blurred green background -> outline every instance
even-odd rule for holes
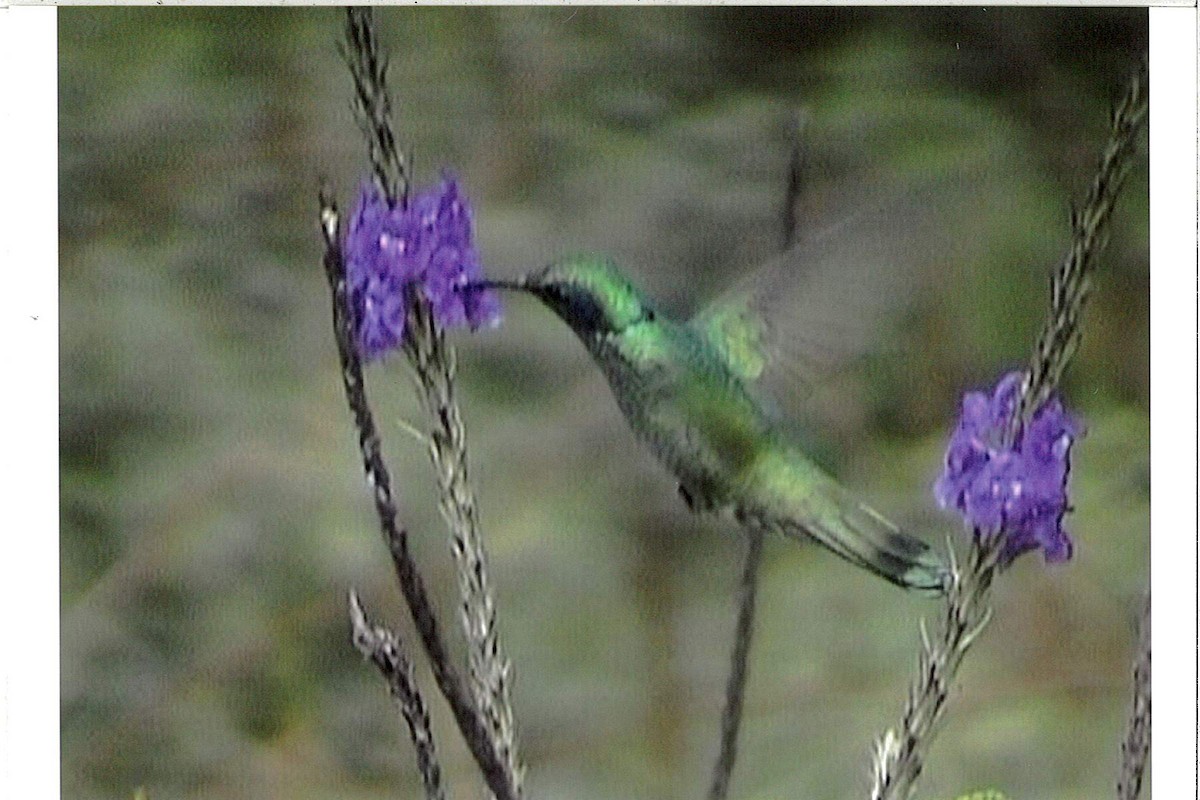
[[[144,785],[152,798],[370,798],[419,796],[410,748],[376,673],[349,645],[345,593],[355,585],[375,614],[410,632],[375,525],[339,383],[315,219],[317,179],[327,176],[348,202],[366,170],[365,150],[349,109],[350,81],[334,50],[342,19],[337,10],[60,10],[62,778],[66,798],[122,798]],[[777,249],[791,112],[804,109],[812,164],[805,199],[820,207],[875,180],[941,160],[992,165],[954,223],[963,256],[940,265],[882,356],[812,398],[805,432],[822,461],[888,515],[936,540],[959,529],[929,496],[959,394],[1023,363],[1044,311],[1047,275],[1066,248],[1068,200],[1081,198],[1104,140],[1109,111],[1147,40],[1146,10],[478,9],[418,9],[382,12],[402,137],[414,148],[420,184],[452,165],[475,200],[481,253],[493,274],[511,275],[575,248],[609,251],[673,311],[692,309]],[[515,704],[532,797],[682,799],[702,792],[714,753],[741,545],[730,523],[690,517],[666,475],[636,443],[583,350],[548,312],[518,297],[499,331],[460,336],[461,386],[506,646],[516,668]],[[1066,395],[1089,427],[1075,458],[1075,561],[1048,569],[1031,556],[1003,577],[994,622],[968,661],[920,790],[924,798],[992,785],[1017,798],[1096,798],[1112,792],[1127,697],[1133,623],[1149,560],[1148,190],[1143,159],[1123,195]],[[916,654],[917,620],[936,606],[858,573],[820,550],[769,541],[735,797],[865,797],[870,743],[897,718]],[[369,370],[405,517],[448,626],[455,633],[455,581],[424,451],[398,420],[421,421],[401,363]],[[422,663],[443,759],[456,796],[475,796],[478,781]]]

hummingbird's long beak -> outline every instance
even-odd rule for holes
[[[490,279],[472,282],[467,288],[484,289],[496,289],[516,291],[525,291],[529,289],[528,285],[527,278],[523,276],[513,281],[495,280]]]

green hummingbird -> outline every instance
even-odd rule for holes
[[[487,286],[521,291],[536,297],[571,327],[605,375],[620,409],[637,436],[678,479],[680,495],[694,512],[730,511],[741,524],[776,531],[797,539],[813,539],[841,557],[901,587],[936,594],[946,591],[949,573],[945,563],[923,542],[907,534],[856,498],[801,451],[760,383],[773,358],[770,319],[762,313],[761,292],[736,293],[685,321],[670,318],[606,257],[582,255],[565,258],[514,281],[486,281]]]

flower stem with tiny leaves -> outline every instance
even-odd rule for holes
[[[1081,314],[1091,291],[1091,278],[1107,239],[1108,226],[1115,203],[1127,175],[1148,110],[1148,64],[1142,60],[1112,116],[1109,140],[1082,208],[1071,212],[1072,240],[1067,254],[1052,277],[1050,312],[1036,344],[1021,386],[1018,403],[1005,432],[1003,445],[1009,448],[1032,417],[1054,392],[1078,345]],[[908,800],[924,766],[924,758],[945,709],[949,691],[965,655],[990,618],[993,580],[1003,568],[1004,531],[976,529],[965,564],[960,568],[953,560],[953,545],[950,549],[952,578],[936,639],[930,638],[923,624],[917,676],[911,685],[899,727],[887,730],[878,742],[873,756],[871,800]]]
[[[430,454],[437,476],[441,511],[449,526],[462,599],[461,618],[468,647],[468,678],[473,708],[471,734],[481,733],[488,739],[486,750],[500,763],[487,763],[487,769],[500,769],[505,791],[497,792],[492,780],[487,781],[496,798],[521,797],[524,772],[518,755],[510,694],[511,668],[499,643],[495,604],[489,578],[486,553],[479,525],[474,489],[469,479],[466,434],[455,395],[455,350],[446,342],[437,311],[421,290],[408,290],[402,347],[417,380],[418,397],[431,419]],[[369,157],[378,187],[389,204],[407,204],[411,185],[409,162],[399,150],[391,118],[392,104],[387,85],[388,55],[379,40],[372,8],[350,8],[346,10],[345,41],[340,48],[354,81],[356,117],[367,141]],[[469,215],[461,201],[453,200],[450,212],[468,226],[464,234],[456,224],[456,245],[469,246]],[[341,261],[341,281],[345,284],[346,263]],[[340,239],[336,237],[326,247],[337,247]]]
[[[461,598],[461,619],[468,646],[468,673],[475,702],[491,732],[496,749],[506,764],[517,794],[521,795],[524,770],[518,754],[511,700],[511,666],[499,642],[496,611],[473,485],[469,477],[466,435],[455,393],[456,355],[424,302],[416,298],[411,311],[404,349],[416,378],[418,395],[434,426],[429,437],[429,454],[437,475],[440,508],[450,530],[452,550],[457,568]]]
[[[355,90],[353,106],[356,118],[368,145],[368,157],[380,189],[391,200],[407,197],[410,189],[409,159],[400,151],[391,121],[392,106],[386,80],[389,63],[387,54],[379,41],[373,7],[348,7],[346,11],[344,32],[345,42],[339,42],[339,50],[351,73]]]

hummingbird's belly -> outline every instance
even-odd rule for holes
[[[622,410],[633,428],[665,467],[677,478],[693,508],[719,509],[729,506],[739,506],[745,483],[767,439],[767,432],[755,417],[735,407],[714,408],[714,403],[687,403],[665,402],[639,405],[621,402]]]
[[[678,480],[685,491],[703,507],[714,508],[742,504],[738,497],[747,494],[757,461],[775,439],[766,415],[735,375],[704,356],[702,348],[682,346],[684,342],[649,365],[635,366],[619,358],[599,359],[620,409],[637,435]]]

